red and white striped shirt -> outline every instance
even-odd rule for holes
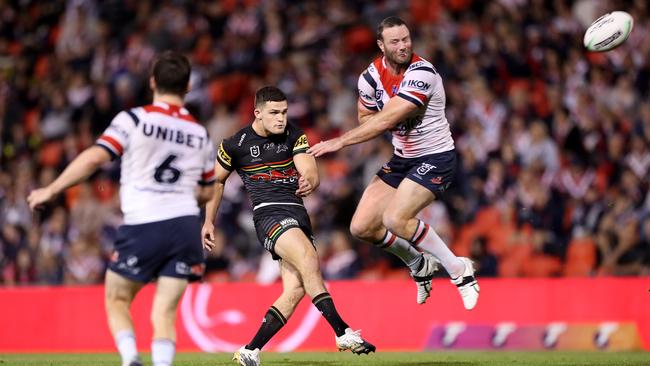
[[[388,103],[389,99],[395,96],[405,99],[415,104],[418,108],[416,112],[403,120],[391,130],[396,155],[407,158],[411,158],[448,151],[454,149],[454,143],[445,113],[446,96],[443,86],[442,79],[431,63],[414,54],[411,63],[402,75],[394,75],[387,67],[384,57],[380,57],[373,61],[365,71],[359,77],[358,84],[359,100],[364,107],[370,110],[379,111]]]
[[[196,121],[185,108],[155,101],[154,104],[123,111],[116,115],[107,129],[99,138],[96,143],[107,150],[114,157],[122,156],[120,188],[121,207],[124,214],[124,222],[129,225],[160,221],[177,217],[200,214],[195,194],[197,184],[211,184],[215,181],[214,170],[215,152],[206,129]]]

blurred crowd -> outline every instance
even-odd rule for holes
[[[215,144],[252,121],[253,94],[261,85],[278,85],[289,97],[289,120],[303,128],[312,143],[338,134],[356,126],[356,79],[378,53],[374,28],[386,15],[399,15],[410,25],[415,53],[431,61],[443,77],[447,98],[447,117],[451,124],[462,166],[452,190],[420,214],[458,254],[472,256],[482,276],[526,277],[555,276],[650,275],[650,36],[649,10],[647,1],[552,0],[385,0],[381,1],[197,0],[54,0],[50,1],[0,0],[0,281],[1,285],[100,283],[121,219],[118,194],[119,161],[104,167],[87,182],[69,190],[53,204],[32,215],[24,199],[31,189],[50,183],[75,156],[95,140],[119,110],[149,103],[148,77],[151,61],[160,50],[175,49],[189,56],[194,67],[186,105],[208,128]],[[319,160],[321,187],[306,202],[314,227],[326,279],[367,278],[403,278],[409,275],[400,262],[382,251],[351,238],[347,227],[364,187],[393,152],[388,135]],[[238,177],[230,177],[218,218],[218,246],[208,257],[206,280],[274,282],[278,269],[255,238],[251,208]],[[627,10],[635,20],[633,33],[623,46],[606,53],[587,53],[582,45],[582,34],[590,22],[610,10]]]

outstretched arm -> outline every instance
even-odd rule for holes
[[[314,156],[318,157],[328,153],[337,151],[344,147],[355,144],[367,141],[394,127],[403,119],[419,108],[415,104],[400,97],[392,97],[381,111],[369,117],[366,122],[339,137],[319,143],[310,148],[308,152]]]
[[[319,185],[319,178],[318,171],[315,159],[312,155],[303,153],[295,155],[293,158],[296,168],[300,174],[298,191],[296,191],[296,195],[304,197],[313,192]]]
[[[66,168],[52,183],[45,187],[32,191],[27,198],[31,210],[33,210],[42,204],[51,200],[52,198],[66,189],[84,180],[100,167],[103,164],[111,160],[111,155],[105,148],[95,145],[86,149],[69,164]]]
[[[203,245],[206,250],[211,250],[215,247],[214,223],[216,216],[223,194],[225,184],[227,179],[231,172],[222,167],[219,163],[215,163],[215,171],[216,181],[214,185],[214,189],[213,194],[209,201],[207,202],[205,212],[205,218],[202,230]]]

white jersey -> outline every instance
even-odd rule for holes
[[[122,111],[113,119],[110,125],[96,143],[107,150],[113,157],[122,156],[120,188],[121,208],[124,214],[124,223],[130,225],[160,221],[178,217],[199,214],[199,207],[194,193],[198,184],[207,185],[215,182],[214,169],[214,147],[204,127],[197,123],[185,108],[158,102],[154,104]]]
[[[411,158],[454,150],[454,143],[445,113],[446,97],[441,77],[434,68],[431,63],[413,54],[412,62],[402,75],[393,75],[388,68],[383,57],[376,58],[360,76],[358,83],[359,99],[362,105],[369,110],[377,111],[381,110],[391,97],[396,96],[403,98],[415,104],[418,108],[416,112],[400,122],[391,130],[395,154],[401,157]]]

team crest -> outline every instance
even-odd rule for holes
[[[420,167],[417,168],[417,172],[418,174],[423,176],[427,174],[431,170],[436,168],[436,166],[426,163],[422,163]]]
[[[252,146],[250,149],[251,156],[255,158],[259,156],[260,155],[260,151],[259,146],[255,145],[256,146]]]

